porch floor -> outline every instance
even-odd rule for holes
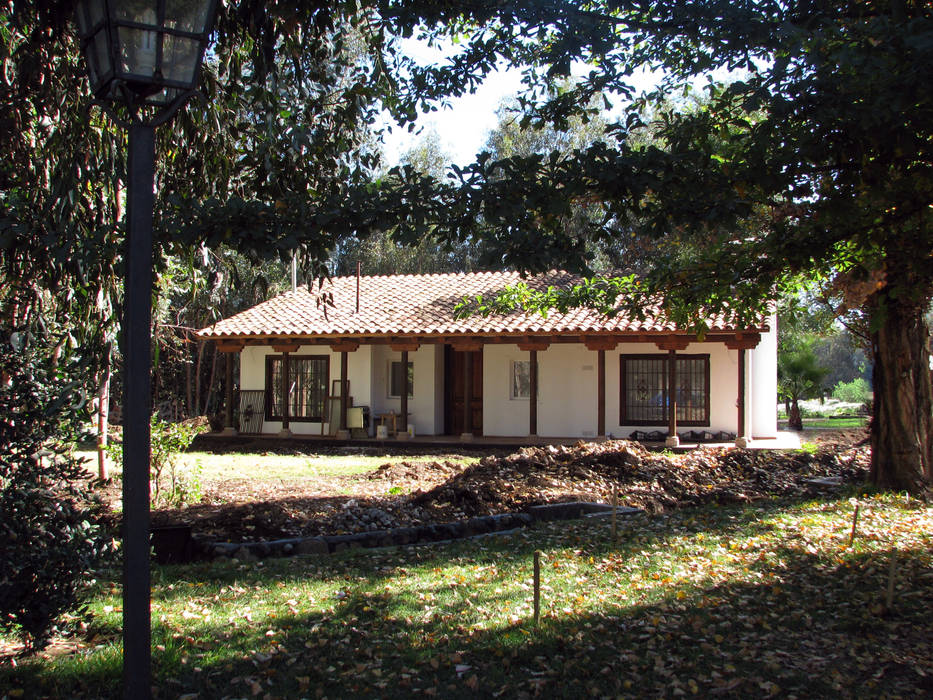
[[[452,435],[419,436],[406,439],[390,438],[382,440],[373,438],[338,439],[332,436],[296,435],[282,437],[276,434],[249,434],[227,435],[220,433],[206,433],[198,436],[191,449],[210,451],[243,451],[284,449],[297,450],[370,448],[385,449],[402,449],[416,453],[419,449],[434,451],[441,449],[454,451],[514,450],[527,446],[554,445],[572,445],[580,441],[592,441],[596,439],[572,437],[565,438],[520,436],[514,437],[478,436],[468,441]],[[780,430],[776,438],[751,440],[747,449],[799,449],[801,445],[800,434],[794,431]],[[671,449],[677,453],[703,447],[735,447],[734,443],[683,443],[675,448],[665,448],[664,442],[644,442],[644,446],[650,449]]]

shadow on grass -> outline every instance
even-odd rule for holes
[[[398,551],[359,552],[339,557],[290,560],[263,565],[166,567],[156,570],[156,604],[190,598],[193,588],[236,585],[245,589],[259,587],[270,595],[318,581],[329,581],[328,604],[313,614],[291,614],[286,608],[257,623],[193,623],[180,630],[156,624],[154,662],[158,698],[197,692],[199,698],[270,696],[275,697],[408,697],[425,694],[443,697],[632,695],[665,696],[679,693],[739,697],[792,694],[817,697],[890,694],[916,697],[933,691],[927,671],[933,663],[928,614],[933,598],[928,549],[900,550],[898,557],[898,597],[893,611],[882,610],[889,550],[870,551],[833,560],[810,552],[792,537],[785,537],[763,557],[750,557],[741,580],[638,587],[608,584],[588,594],[602,596],[596,601],[577,601],[571,588],[546,592],[545,616],[536,628],[528,617],[530,591],[507,589],[505,576],[530,578],[530,554],[539,547],[557,563],[606,559],[635,567],[648,545],[672,544],[678,536],[700,533],[723,541],[765,533],[775,525],[767,520],[788,504],[768,503],[745,509],[708,509],[645,522],[612,548],[604,528],[580,524],[534,529],[520,536]],[[119,659],[116,648],[87,660],[61,660],[56,664],[30,663],[16,669],[0,669],[0,687],[28,689],[26,697],[119,697]],[[399,590],[392,583],[416,570],[446,572],[424,581],[413,578]],[[491,624],[483,617],[505,608],[522,613]],[[456,567],[469,568],[476,583],[456,584]],[[555,569],[545,566],[544,585],[555,582]],[[481,581],[486,569],[500,572]]]

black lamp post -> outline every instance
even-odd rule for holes
[[[124,696],[133,700],[150,697],[151,644],[149,540],[150,383],[151,358],[152,222],[154,199],[154,128],[165,122],[196,92],[199,70],[213,22],[217,0],[77,0],[76,17],[93,93],[98,103],[117,123],[129,129],[129,144],[126,221],[124,317],[123,322],[125,364],[123,482],[123,594]],[[122,118],[111,108],[121,106]]]

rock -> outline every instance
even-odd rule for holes
[[[258,558],[249,546],[240,546],[234,553],[232,558],[242,562],[253,562],[258,561]]]
[[[328,543],[324,537],[310,537],[302,540],[296,544],[294,549],[295,553],[300,555],[319,554],[326,554],[330,551]]]

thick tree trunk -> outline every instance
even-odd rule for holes
[[[803,430],[801,415],[797,398],[793,398],[788,409],[788,427],[793,430]]]
[[[929,489],[933,483],[933,415],[933,388],[931,384],[929,330],[924,318],[925,304],[910,299],[889,299],[871,304],[873,316],[872,331],[874,413],[870,428],[872,453],[871,480],[880,487],[917,493]]]

